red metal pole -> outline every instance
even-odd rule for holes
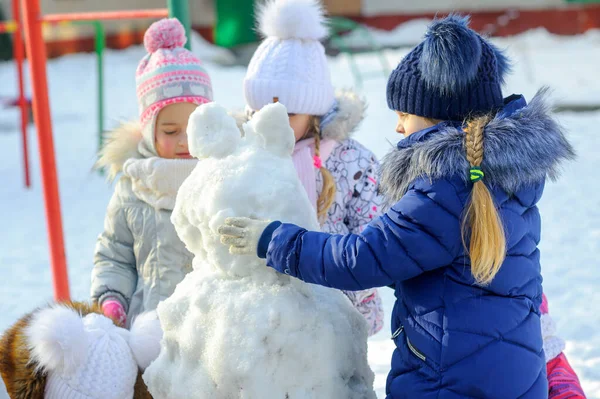
[[[168,17],[168,9],[154,9],[152,10],[140,10],[120,11],[98,12],[73,13],[57,14],[52,14],[41,17],[44,22],[54,23],[65,21],[79,21],[102,20],[136,19],[153,18],[161,18]]]
[[[24,51],[21,27],[21,20],[19,2],[18,0],[12,0],[12,7],[13,19],[16,23],[16,29],[13,34],[13,52],[18,74],[18,81],[19,95],[18,102],[21,113],[21,129],[22,141],[23,161],[25,185],[28,189],[31,185],[28,151],[28,136],[27,132],[28,124],[28,105],[25,97],[24,86],[23,69]]]
[[[41,13],[39,0],[21,0],[27,53],[30,67],[33,95],[34,118],[37,129],[44,196],[49,240],[55,300],[60,301],[69,300],[69,290],[60,206],[53,139],[47,85],[46,62],[46,51],[42,33]]]

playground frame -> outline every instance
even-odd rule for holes
[[[3,24],[13,31],[15,56],[19,77],[19,105],[21,109],[21,119],[26,177],[26,186],[30,185],[27,152],[27,125],[26,100],[24,94],[22,65],[24,57],[21,32],[24,33],[32,86],[34,120],[37,132],[43,190],[46,215],[47,232],[49,240],[50,260],[55,301],[68,301],[70,296],[60,203],[48,89],[46,65],[47,58],[45,44],[42,33],[42,24],[56,24],[68,22],[77,23],[92,23],[96,29],[96,49],[104,49],[104,33],[101,21],[128,19],[156,19],[169,16],[178,18],[184,26],[189,38],[190,26],[189,7],[188,0],[168,0],[166,9],[118,11],[42,15],[39,0],[20,0],[21,11],[19,8],[19,0],[13,0],[13,21]],[[102,58],[99,52],[99,93],[102,93]],[[103,118],[102,113],[103,94],[99,94],[99,118]],[[190,41],[186,43],[189,50]]]

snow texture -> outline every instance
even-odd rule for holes
[[[206,107],[199,107],[191,116],[188,122],[190,132],[195,132],[195,134],[188,136],[188,141],[190,154],[196,158],[201,159],[210,157],[221,158],[231,154],[236,148],[240,140],[240,134],[235,121],[227,113],[225,109],[213,103],[209,103]]]
[[[172,218],[179,236],[194,254],[193,271],[177,287],[173,295],[159,305],[158,312],[164,332],[161,354],[146,371],[144,378],[154,398],[285,398],[292,399],[325,398],[376,398],[372,388],[374,376],[367,363],[367,331],[365,322],[343,294],[331,289],[307,284],[274,271],[255,255],[231,255],[216,231],[227,217],[244,216],[273,220],[283,219],[316,231],[319,226],[315,214],[294,169],[291,157],[294,139],[285,107],[279,103],[267,105],[245,126],[243,139],[233,120],[222,107],[213,103],[200,106],[191,116],[187,131],[192,152],[202,155],[197,166],[179,190]]]

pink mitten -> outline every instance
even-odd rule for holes
[[[118,300],[114,299],[108,299],[103,302],[102,307],[103,314],[108,317],[116,321],[121,327],[125,326],[127,319],[126,313],[124,308],[122,304]]]
[[[540,307],[540,312],[543,314],[548,314],[549,312],[549,307],[547,298],[544,293],[543,295],[542,293],[542,303]]]

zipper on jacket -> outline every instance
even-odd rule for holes
[[[416,356],[423,361],[426,361],[426,357],[413,346],[410,341],[408,337],[406,337],[407,344],[412,353]]]
[[[393,333],[393,334],[391,338],[393,341],[396,338],[403,332],[404,328],[402,325]]]
[[[426,356],[424,355],[413,346],[410,341],[407,335],[406,337],[406,341],[409,348],[412,353],[422,361],[426,361]],[[404,330],[404,326],[401,325],[393,334],[391,338],[393,340],[399,336]]]

